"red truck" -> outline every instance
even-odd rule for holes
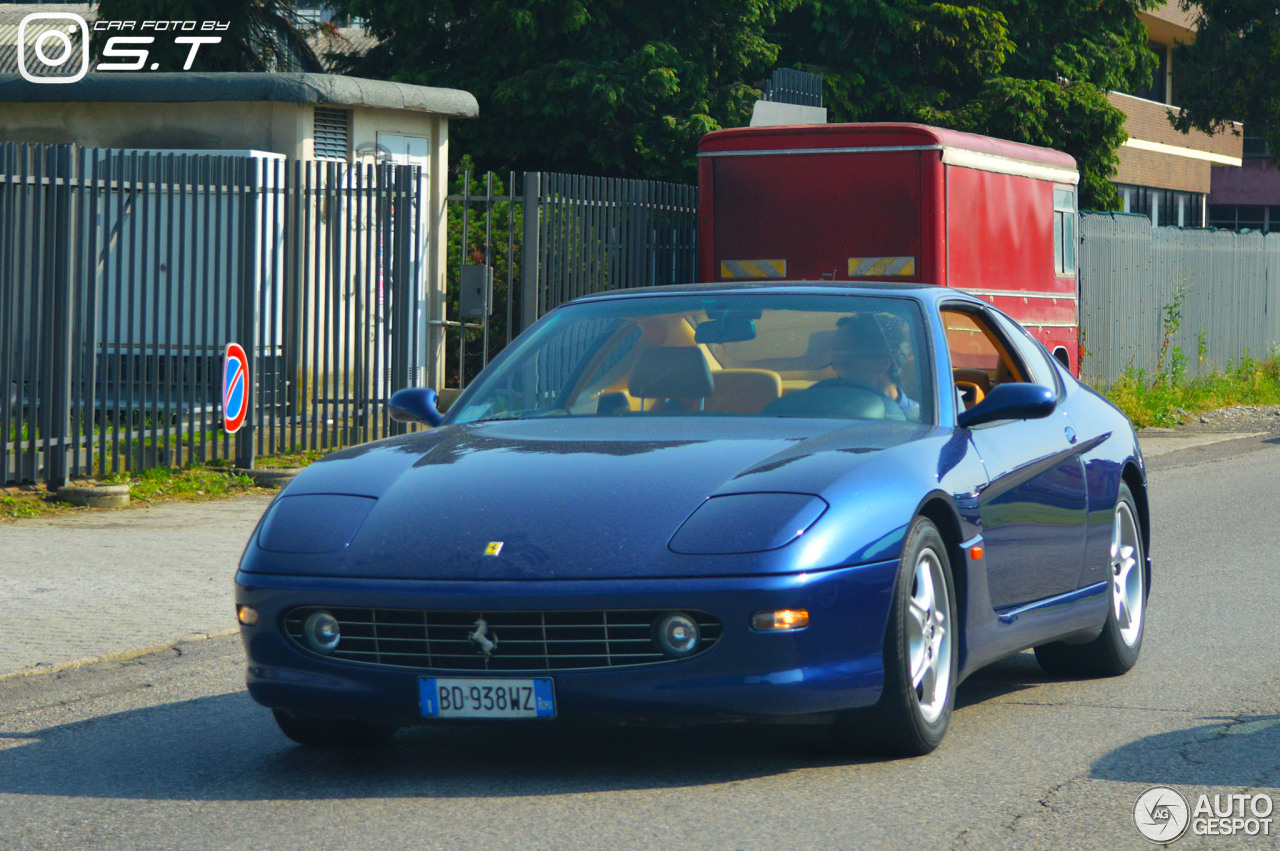
[[[1076,167],[1073,157],[1054,150],[922,125],[872,123],[725,129],[705,135],[699,145],[699,278],[706,282],[755,279],[911,281],[955,287],[984,298],[1028,328],[1060,360],[1079,375]]]

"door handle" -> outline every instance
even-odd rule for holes
[[[1078,441],[1078,437],[1073,427],[1067,426],[1064,430],[1065,435],[1069,443],[1074,445]]]

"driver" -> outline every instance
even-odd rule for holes
[[[920,404],[908,397],[899,385],[897,369],[883,334],[872,316],[856,314],[839,319],[830,349],[831,364],[838,376],[816,382],[804,390],[784,395],[764,408],[763,414],[775,416],[822,416],[919,421]]]
[[[889,399],[895,401],[907,420],[918,421],[920,404],[909,398],[899,385],[898,371],[882,332],[873,317],[856,314],[839,319],[830,352],[831,365],[839,377],[813,385],[818,388],[824,384],[842,382],[864,384],[874,387]]]

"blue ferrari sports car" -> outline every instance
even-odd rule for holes
[[[441,416],[430,389],[403,389],[390,400],[393,417],[435,426],[334,453],[302,472],[271,504],[248,544],[236,578],[237,611],[248,658],[248,690],[291,739],[310,745],[375,743],[410,725],[458,723],[697,722],[748,720],[829,724],[838,741],[906,755],[934,750],[948,727],[958,682],[986,664],[1028,648],[1053,673],[1117,675],[1134,666],[1141,648],[1150,578],[1147,478],[1133,428],[1118,410],[1072,377],[1033,337],[989,304],[955,290],[930,286],[812,283],[688,286],[623,291],[583,298],[552,311],[516,339]]]

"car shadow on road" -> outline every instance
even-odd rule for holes
[[[691,728],[570,728],[548,725],[475,725],[402,730],[387,746],[369,751],[305,749],[286,740],[265,711],[240,692],[113,714],[30,733],[0,733],[0,794],[196,801],[318,800],[341,798],[432,798],[537,796],[723,784],[810,769],[880,761],[838,751],[823,728],[737,725]]]
[[[1127,744],[1105,755],[1094,763],[1090,772],[1091,778],[1158,785],[1187,786],[1219,786],[1237,788],[1280,788],[1280,714],[1259,716],[1213,717],[1199,719],[1210,723],[1186,729],[1150,736]]]
[[[1028,651],[1008,657],[976,671],[957,688],[956,708],[960,709],[985,702],[994,698],[1035,688],[1059,680],[1041,670],[1032,652]]]

